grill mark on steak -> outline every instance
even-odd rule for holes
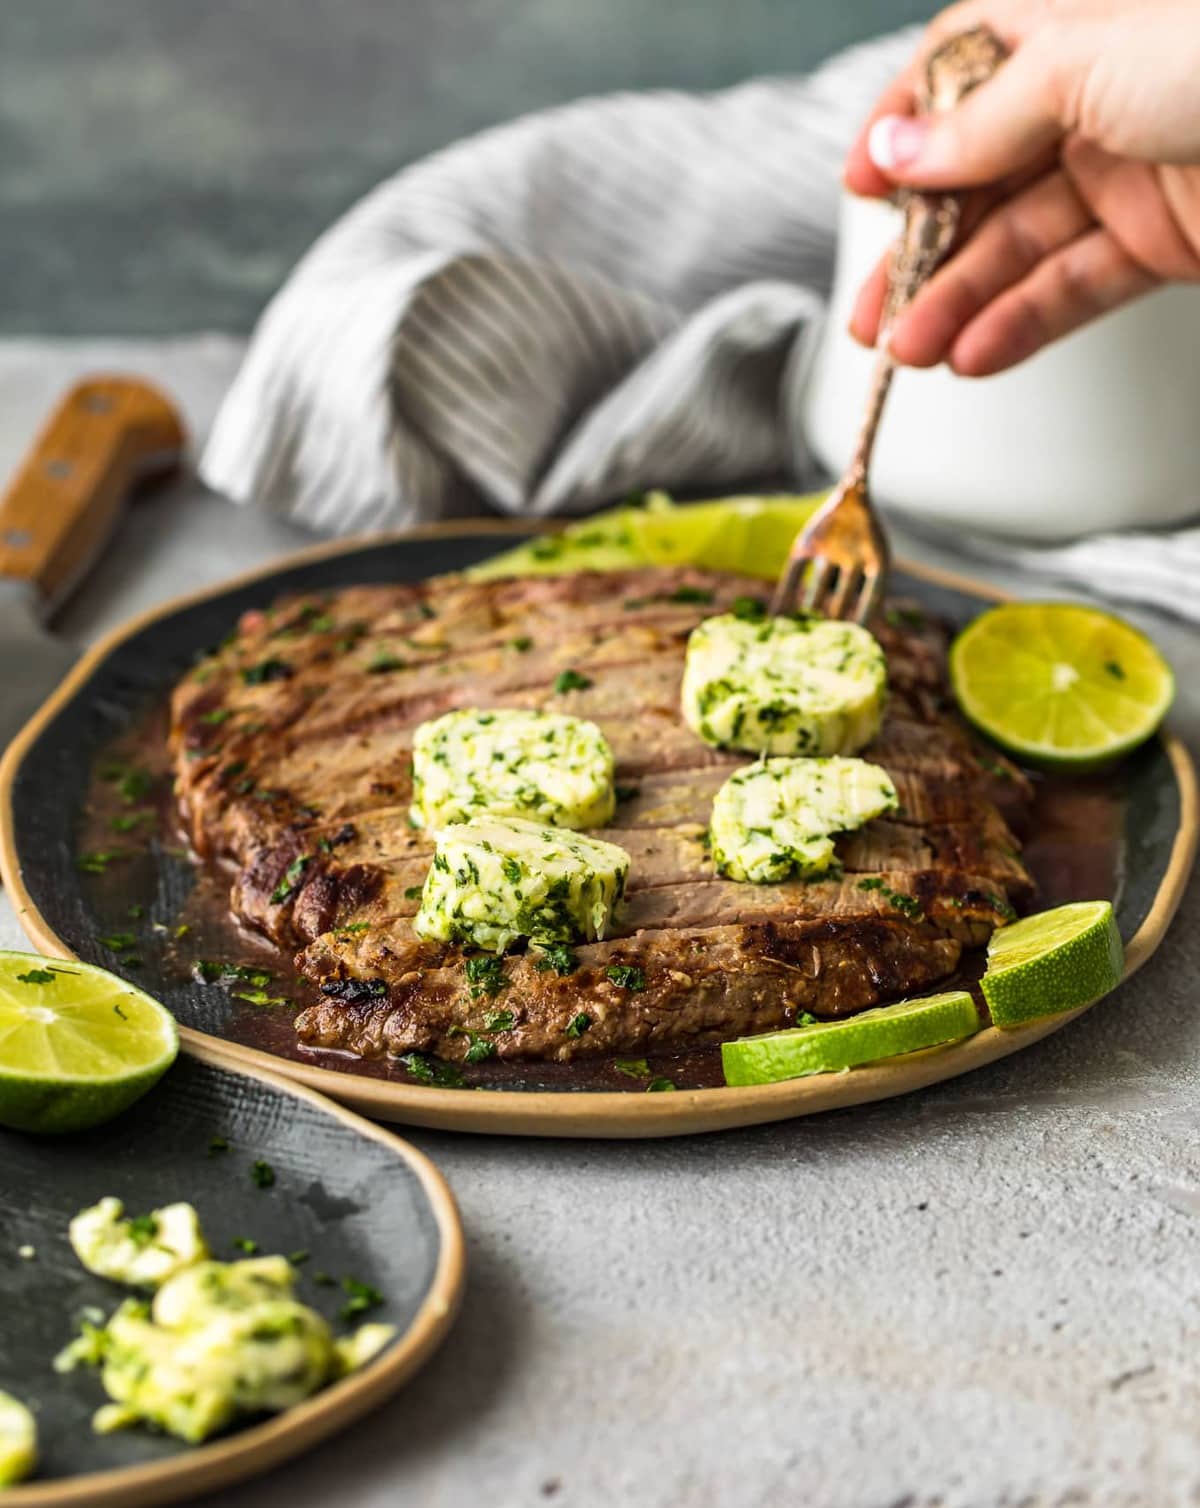
[[[286,946],[304,942],[301,971],[341,992],[300,1017],[301,1040],[373,1053],[424,1049],[460,1057],[479,1002],[462,1002],[462,951],[416,940],[410,922],[428,863],[429,838],[408,825],[411,738],[419,722],[452,706],[544,707],[595,719],[613,746],[622,798],[610,837],[633,854],[632,893],[614,938],[580,950],[586,986],[602,1002],[612,985],[585,972],[626,961],[659,981],[606,1006],[603,1029],[583,1045],[566,1037],[559,1003],[577,999],[576,981],[539,974],[530,959],[510,958],[530,1013],[496,1049],[503,1056],[566,1056],[665,1044],[685,1046],[782,1023],[778,977],[805,976],[786,998],[817,1015],[852,1010],[947,976],[962,945],[979,943],[1033,892],[998,805],[1017,818],[1030,793],[1025,776],[975,738],[946,706],[945,635],[932,623],[875,625],[888,657],[891,701],[881,734],[865,755],[886,767],[897,787],[901,811],[838,841],[846,878],[774,887],[741,886],[715,877],[701,838],[716,789],[746,757],[705,748],[682,722],[678,702],[684,643],[691,626],[741,595],[765,596],[760,582],[689,569],[475,583],[453,576],[419,586],[368,587],[288,599],[270,612],[245,614],[236,636],[176,689],[171,737],[178,799],[198,852],[236,861],[233,912]],[[692,1015],[658,975],[683,948],[722,962],[695,985],[698,1010]],[[559,695],[553,679],[565,667],[587,675],[590,686]],[[712,594],[712,603],[671,600],[680,586]],[[295,883],[283,881],[303,856]]]

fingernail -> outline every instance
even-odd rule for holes
[[[913,117],[889,115],[881,117],[870,129],[867,145],[871,161],[883,172],[891,172],[908,166],[919,156],[929,133],[929,122]]]

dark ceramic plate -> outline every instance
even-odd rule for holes
[[[12,746],[0,770],[0,868],[30,936],[51,954],[72,955],[121,971],[122,963],[100,939],[123,927],[132,903],[165,924],[178,917],[196,880],[187,858],[156,845],[137,861],[113,867],[99,883],[76,869],[85,794],[97,755],[161,700],[202,650],[221,640],[239,614],[287,592],[320,590],[358,583],[414,580],[473,564],[513,541],[520,528],[472,521],[371,541],[320,547],[218,589],[166,606],[120,630],[90,653]],[[621,1093],[556,1066],[503,1080],[499,1071],[473,1092],[413,1084],[400,1070],[305,1054],[286,1038],[247,1045],[247,1021],[225,992],[195,984],[170,958],[170,950],[151,947],[131,978],[169,1004],[184,1028],[185,1047],[201,1041],[234,1063],[268,1065],[378,1118],[501,1133],[631,1136],[666,1135],[769,1120],[886,1096],[951,1076],[1021,1047],[1066,1023],[1061,1015],[1015,1032],[984,1031],[964,1044],[871,1068],[755,1088],[695,1087],[668,1094]],[[1194,779],[1188,755],[1166,734],[1125,763],[1107,810],[1119,812],[1105,886],[1116,903],[1131,972],[1156,948],[1177,902],[1192,857],[1196,827]],[[988,587],[914,566],[898,568],[893,590],[919,600],[930,613],[960,624],[997,598]],[[1043,891],[1047,903],[1074,898],[1069,884]],[[1095,899],[1100,881],[1086,881],[1083,894]]]
[[[183,1056],[163,1081],[133,1109],[101,1129],[67,1138],[33,1138],[0,1129],[0,1233],[0,1386],[32,1407],[38,1420],[41,1465],[36,1479],[4,1496],[5,1505],[150,1504],[211,1489],[295,1455],[386,1398],[433,1352],[454,1316],[463,1278],[462,1233],[452,1197],[428,1160],[396,1137],[277,1077],[236,1073]],[[86,1305],[110,1311],[129,1291],[85,1273],[68,1245],[67,1224],[76,1211],[108,1194],[119,1196],[132,1214],[183,1198],[195,1204],[216,1256],[236,1258],[235,1238],[254,1238],[264,1253],[310,1251],[297,1291],[342,1330],[338,1312],[345,1293],[313,1281],[316,1272],[357,1278],[378,1288],[386,1302],[369,1316],[396,1325],[397,1337],[371,1365],[292,1410],[195,1449],[141,1428],[103,1437],[90,1430],[91,1415],[106,1397],[90,1368],[57,1377],[50,1365]],[[250,1175],[255,1158],[270,1163],[276,1183],[261,1190]],[[228,1139],[228,1151],[209,1154],[213,1137]],[[25,1244],[35,1249],[31,1260],[17,1255]]]

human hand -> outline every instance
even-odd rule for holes
[[[855,193],[881,197],[900,185],[923,189],[977,188],[959,248],[895,321],[887,341],[897,361],[919,367],[946,361],[961,375],[982,376],[1013,366],[1053,340],[1166,281],[1200,281],[1200,5],[1195,0],[964,0],[934,19],[912,64],[884,93],[848,155],[844,180]],[[979,23],[991,26],[1013,53],[993,78],[945,115],[914,117],[914,90],[924,59],[945,37]],[[887,271],[881,261],[860,292],[850,323],[855,338],[872,345],[878,336]]]

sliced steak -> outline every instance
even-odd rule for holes
[[[875,918],[823,919],[680,930],[640,936],[626,943],[596,944],[576,950],[577,967],[566,977],[540,970],[532,954],[505,960],[505,985],[494,997],[474,997],[462,966],[412,968],[383,988],[356,989],[344,976],[320,978],[328,998],[300,1013],[295,1026],[302,1043],[375,1057],[421,1051],[461,1060],[475,1041],[489,1042],[497,1057],[566,1060],[578,1057],[698,1046],[793,1024],[800,1012],[835,1018],[924,988],[954,971],[961,945],[922,927]],[[513,1023],[501,1031],[489,1026],[502,1011]]]
[[[309,1043],[371,1053],[419,1050],[460,1057],[484,1015],[463,981],[462,950],[420,942],[410,926],[429,861],[430,837],[409,824],[411,746],[418,723],[453,706],[546,707],[598,722],[615,753],[619,798],[616,820],[604,833],[633,858],[628,903],[610,940],[576,950],[581,966],[566,980],[536,967],[536,953],[507,960],[503,1000],[515,1024],[493,1035],[499,1055],[557,1057],[702,1043],[787,1022],[800,1010],[834,1016],[935,983],[954,971],[962,946],[976,945],[1032,898],[1033,888],[1004,815],[1018,821],[1031,792],[1026,778],[1001,756],[981,746],[948,705],[944,631],[907,605],[895,604],[875,627],[889,661],[890,702],[883,728],[866,755],[886,768],[898,790],[900,811],[838,841],[843,876],[762,888],[718,879],[703,841],[716,789],[746,757],[709,749],[684,725],[678,706],[686,635],[702,618],[743,598],[764,599],[761,582],[691,568],[478,582],[459,577],[295,596],[243,618],[235,634],[183,680],[173,696],[171,737],[179,804],[198,852],[236,866],[231,901],[237,918],[300,953],[300,969],[331,994],[299,1018],[300,1037]],[[645,990],[620,989],[604,972],[611,967],[643,971]],[[566,1032],[581,1011],[595,1016],[580,1035]]]

